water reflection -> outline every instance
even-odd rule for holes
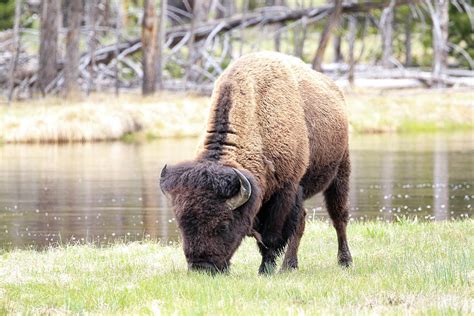
[[[178,234],[175,222],[166,199],[161,193],[158,185],[159,173],[164,163],[171,163],[192,157],[196,143],[195,139],[166,140],[143,144],[106,143],[65,145],[0,145],[0,247],[41,247],[60,242],[90,242],[107,243],[114,239],[137,240],[145,238],[161,239],[165,241],[177,240]],[[398,215],[404,214],[415,215],[422,219],[434,220],[472,216],[474,148],[473,136],[469,133],[452,135],[406,136],[388,135],[354,136],[351,140],[352,172],[350,199],[352,217],[356,219],[375,219],[391,221]],[[312,217],[326,217],[322,196],[318,196],[306,202]]]
[[[445,143],[439,138],[435,138],[435,150],[433,151],[434,159],[433,178],[433,182],[437,185],[433,187],[433,210],[434,216],[436,220],[443,220],[447,218],[447,211],[449,208],[449,192],[448,188],[449,182],[449,159],[445,147]]]

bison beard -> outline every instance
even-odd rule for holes
[[[349,266],[352,261],[346,237],[346,227],[348,220],[347,200],[350,169],[347,140],[347,120],[344,113],[344,100],[341,92],[328,78],[307,68],[302,62],[292,57],[276,53],[257,53],[244,56],[228,68],[217,81],[214,89],[207,134],[194,160],[163,168],[160,181],[161,189],[171,199],[182,236],[184,252],[190,269],[212,273],[228,271],[231,258],[245,236],[255,236],[262,258],[259,273],[269,273],[275,270],[277,257],[286,249],[282,269],[295,269],[298,265],[297,252],[304,230],[306,214],[302,202],[316,193],[323,192],[327,208],[337,233],[338,243],[338,261],[343,266]]]

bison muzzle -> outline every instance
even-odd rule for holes
[[[163,192],[171,199],[183,241],[184,252],[190,269],[212,273],[223,272],[229,270],[231,258],[245,236],[255,236],[262,258],[259,273],[269,273],[275,269],[277,257],[286,249],[282,269],[293,269],[298,267],[297,252],[305,225],[304,200],[320,192],[324,194],[327,209],[337,233],[338,243],[338,262],[344,266],[349,266],[352,261],[346,237],[350,165],[348,143],[348,124],[344,109],[345,103],[341,92],[329,78],[312,70],[298,59],[278,53],[263,52],[246,55],[230,65],[217,81],[211,99],[211,107],[206,133],[193,160],[162,168],[160,183]]]

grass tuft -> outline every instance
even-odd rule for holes
[[[234,258],[231,272],[227,275],[210,276],[188,272],[180,244],[164,245],[150,241],[123,244],[119,243],[106,247],[87,245],[63,246],[42,252],[27,250],[6,251],[0,254],[0,313],[48,314],[52,313],[135,314],[223,314],[227,315],[324,314],[464,314],[474,312],[473,290],[474,286],[474,220],[443,222],[416,222],[405,219],[395,225],[380,222],[352,223],[349,227],[349,237],[355,264],[351,269],[340,269],[335,262],[337,245],[334,228],[323,222],[309,222],[300,248],[300,270],[292,272],[278,273],[263,278],[256,273],[260,259],[254,240],[246,239]]]

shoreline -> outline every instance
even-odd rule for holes
[[[0,143],[57,143],[111,141],[140,142],[162,138],[198,137],[204,130],[207,117],[210,98],[187,94],[163,93],[150,97],[142,97],[132,93],[122,95],[118,98],[108,94],[95,94],[85,99],[70,102],[59,98],[48,98],[14,103],[10,108],[0,107]],[[346,93],[346,106],[352,134],[403,133],[474,131],[474,112],[473,93],[465,90],[448,89],[444,90],[376,91],[368,90]]]

